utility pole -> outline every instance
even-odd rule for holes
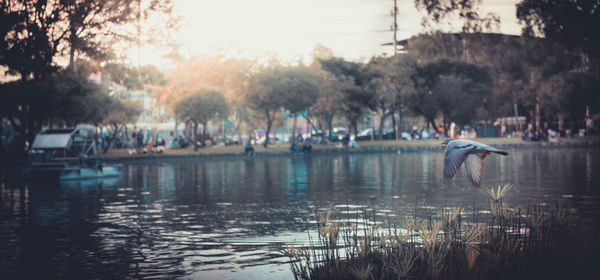
[[[394,33],[393,36],[393,40],[394,56],[398,55],[397,54],[397,28],[398,30],[397,21],[397,10],[398,12],[397,5],[397,0],[394,0],[394,6],[392,14],[393,14],[393,29]]]
[[[137,64],[139,68],[141,65],[141,27],[142,7],[142,0],[138,0],[138,6],[137,25]]]

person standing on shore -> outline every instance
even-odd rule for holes
[[[455,127],[456,125],[453,121],[450,125],[450,127],[448,131],[448,134],[449,138],[455,138]]]
[[[252,139],[250,138],[248,138],[247,142],[246,140],[244,151],[245,149],[245,153],[248,157],[248,155],[254,155],[254,148],[252,144]]]
[[[141,154],[143,153],[144,141],[144,135],[142,129],[139,129],[136,135],[136,154],[140,155]]]

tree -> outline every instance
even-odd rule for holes
[[[78,52],[90,58],[98,60],[105,60],[113,55],[113,44],[123,40],[130,41],[137,41],[138,45],[142,43],[142,38],[149,43],[168,42],[169,33],[178,26],[178,19],[172,15],[173,3],[169,0],[140,0],[136,1],[124,0],[71,0],[59,2],[63,7],[66,18],[65,30],[66,34],[65,40],[68,47],[69,67],[73,66]]]
[[[327,71],[334,75],[337,79],[343,82],[344,86],[342,90],[342,111],[356,134],[358,121],[364,116],[366,112],[374,107],[374,94],[368,87],[371,74],[358,63],[347,61],[342,58],[333,58],[329,59],[323,59],[319,60],[323,70]]]
[[[589,81],[581,81],[580,86],[589,86],[590,88],[580,88],[576,94],[569,99],[578,101],[573,103],[583,107],[592,106],[592,110],[600,110],[597,93],[600,88],[596,81],[600,79],[600,35],[595,27],[600,25],[600,12],[598,8],[598,1],[592,0],[572,0],[542,1],[522,0],[517,6],[517,17],[523,26],[523,34],[529,36],[543,36],[548,43],[556,43],[566,50],[563,54],[576,55],[575,64],[568,70],[580,73],[579,77],[587,77]],[[582,108],[573,108],[573,113],[589,110]],[[557,82],[556,78],[553,82]]]
[[[108,102],[108,106],[103,109],[106,110],[106,116],[103,120],[103,124],[108,125],[110,130],[112,127],[112,131],[109,130],[109,136],[107,140],[107,145],[103,147],[103,152],[106,153],[111,146],[113,141],[119,134],[126,124],[130,123],[134,123],[140,115],[142,110],[139,104],[131,102],[122,102],[114,100],[113,102]]]
[[[180,100],[176,105],[177,117],[182,120],[192,122],[194,127],[194,150],[198,150],[198,142],[204,139],[199,139],[197,133],[199,124],[203,124],[203,131],[202,136],[206,135],[206,129],[209,121],[217,117],[222,119],[227,118],[230,109],[226,99],[221,92],[210,90],[200,90],[189,96]],[[203,140],[201,143],[204,146]]]
[[[334,116],[342,109],[342,99],[343,97],[342,92],[344,88],[348,86],[345,82],[337,78],[332,74],[322,70],[320,70],[319,95],[312,108],[312,114],[318,118],[319,126],[325,132],[325,126],[327,127],[329,138],[332,134],[332,124]],[[322,137],[322,143],[325,143],[325,137]]]
[[[541,35],[549,40],[558,42],[563,46],[569,49],[581,52],[585,57],[582,58],[582,67],[590,67],[592,72],[598,75],[600,70],[598,66],[598,61],[600,58],[600,35],[595,27],[600,26],[600,11],[598,8],[598,1],[594,0],[566,0],[546,1],[522,0],[517,6],[517,18],[523,26],[523,33],[530,36],[535,35]]]
[[[294,122],[292,132],[292,141],[294,141],[298,114],[308,111],[310,107],[314,104],[319,96],[319,87],[318,80],[319,78],[308,67],[300,66],[282,68],[276,73],[277,77],[277,83],[272,85],[276,91],[281,92],[282,103],[283,107],[288,110],[294,118]],[[308,116],[306,120],[310,120]]]
[[[165,107],[168,115],[175,115],[174,105],[180,99],[186,97],[199,89],[210,89],[222,92],[230,104],[232,113],[230,118],[241,140],[241,126],[243,122],[248,120],[249,113],[243,96],[248,90],[249,82],[251,74],[254,70],[254,61],[247,59],[240,59],[228,58],[222,54],[212,56],[205,56],[193,57],[187,60],[182,59],[175,55],[174,56],[177,61],[177,69],[167,73],[167,83],[157,88],[156,93],[156,97],[159,103]]]
[[[396,125],[395,112],[401,114],[407,103],[408,98],[414,93],[414,83],[411,77],[416,74],[416,65],[417,61],[415,56],[407,54],[404,54],[391,57],[378,57],[372,58],[366,68],[375,76],[369,83],[375,93],[375,107],[380,111],[379,130],[378,138],[381,140],[383,136],[383,128],[386,119],[391,116],[394,130],[396,133]],[[397,132],[394,137],[397,137]]]
[[[451,24],[455,22],[455,18],[462,22],[461,28],[462,32],[480,32],[486,30],[492,30],[497,29],[500,23],[500,19],[495,13],[488,13],[485,17],[481,17],[478,12],[478,6],[481,0],[415,0],[415,5],[418,10],[425,10],[433,22],[438,25],[445,22]]]
[[[165,29],[171,30],[177,27],[177,18],[171,16],[172,6],[171,0],[142,0],[138,1],[122,0],[61,0],[39,1],[16,0],[0,2],[0,36],[2,40],[0,47],[0,64],[7,66],[9,74],[19,74],[24,82],[32,76],[36,78],[55,72],[59,69],[57,58],[68,56],[69,67],[73,67],[79,53],[96,60],[106,60],[114,55],[113,50],[122,48],[115,48],[119,43],[136,39],[140,45],[142,32],[141,28],[142,20],[145,27],[152,29],[143,36],[154,43],[169,40]],[[155,19],[161,17],[161,22]]]
[[[117,128],[119,124],[135,119],[139,113],[139,109],[132,108],[109,96],[107,87],[103,84],[98,84],[88,79],[89,73],[82,68],[77,72],[66,70],[51,75],[42,79],[29,80],[25,82],[19,81],[3,84],[1,92],[2,104],[1,116],[10,119],[13,126],[13,130],[18,132],[23,138],[18,140],[24,142],[17,145],[22,145],[27,139],[30,143],[37,132],[41,130],[42,125],[74,126],[80,123],[91,123],[95,125],[110,124]]]
[[[492,83],[492,80],[487,69],[470,64],[445,60],[417,67],[417,75],[415,75],[415,80],[417,87],[417,93],[413,96],[411,101],[413,110],[422,115],[426,118],[427,122],[436,128],[435,119],[438,115],[438,113],[442,115],[445,129],[448,129],[450,122],[454,121],[460,124],[469,124],[485,96],[489,94]]]
[[[58,5],[42,1],[30,1],[21,0],[17,1],[1,1],[0,6],[0,64],[8,67],[7,73],[11,75],[20,75],[20,79],[24,82],[33,77],[40,78],[56,72],[58,68],[53,64],[53,60],[58,52],[60,43],[65,36],[65,32],[50,32],[51,28],[63,20],[61,14],[62,8]]]
[[[266,124],[266,136],[264,147],[267,149],[269,140],[269,135],[278,110],[284,106],[284,101],[283,96],[287,93],[284,91],[288,88],[283,87],[280,80],[279,72],[279,68],[275,67],[268,68],[265,68],[260,71],[251,79],[248,91],[245,95],[246,103],[255,110],[262,113],[265,118]]]

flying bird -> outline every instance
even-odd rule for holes
[[[485,144],[470,140],[462,140],[450,138],[445,138],[441,144],[446,146],[443,171],[445,179],[452,179],[460,168],[463,163],[465,163],[465,169],[470,180],[474,186],[479,187],[481,183],[484,167],[484,158],[491,153],[494,153],[506,156],[508,153],[504,151]]]

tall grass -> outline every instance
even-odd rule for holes
[[[424,218],[408,217],[400,224],[388,224],[384,226],[374,221],[376,216],[369,217],[368,213],[352,222],[341,222],[332,219],[333,212],[315,213],[317,233],[315,239],[309,234],[309,246],[290,245],[281,251],[289,257],[292,271],[296,279],[598,279],[600,273],[594,256],[599,254],[588,246],[580,234],[582,229],[566,209],[558,205],[531,205],[526,208],[514,207],[503,198],[511,190],[512,184],[495,188],[483,188],[489,200],[489,209],[482,214],[474,216],[467,220],[463,208],[446,208],[427,212]]]

